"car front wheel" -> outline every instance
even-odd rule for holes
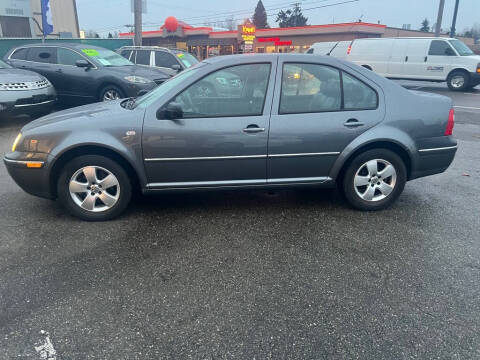
[[[101,90],[100,95],[100,101],[108,101],[117,100],[122,98],[126,98],[122,90],[116,86],[112,85],[108,85]]]
[[[84,220],[91,221],[101,221],[113,219],[122,213],[125,209],[130,201],[132,189],[130,181],[128,176],[124,169],[116,162],[109,158],[97,155],[85,155],[73,159],[66,165],[61,173],[57,186],[58,197],[61,202],[71,214]]]
[[[403,161],[398,155],[391,151],[386,149],[373,149],[360,154],[351,161],[345,173],[343,181],[343,189],[345,196],[351,205],[357,209],[370,211],[383,209],[389,206],[399,197],[403,190],[407,179],[407,174],[405,165]]]
[[[458,70],[455,70],[457,71],[453,71],[448,77],[447,80],[447,84],[450,90],[455,91],[463,91],[469,88],[470,79],[469,75],[466,72]]]

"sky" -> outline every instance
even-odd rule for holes
[[[428,18],[431,26],[436,22],[439,0],[290,0],[263,0],[271,27],[276,27],[275,14],[281,9],[289,8],[295,1],[300,2],[309,25],[359,21],[379,23],[394,27],[400,27],[404,24],[411,24],[411,29],[419,29],[424,18]],[[258,0],[244,0],[240,1],[224,0],[147,0],[147,13],[143,16],[144,30],[156,30],[161,26],[167,16],[174,16],[194,26],[201,26],[208,22],[215,22],[222,21],[231,16],[241,22],[243,18],[251,17]],[[105,36],[110,31],[126,31],[125,24],[133,24],[133,15],[131,11],[131,0],[76,0],[77,5],[80,28],[84,30],[94,30]],[[480,23],[480,0],[460,0],[460,4],[457,22],[457,31],[462,31],[475,23]],[[450,28],[454,10],[455,0],[445,0],[445,7],[442,28],[446,29]]]

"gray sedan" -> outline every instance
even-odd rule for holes
[[[34,121],[24,127],[4,160],[11,176],[26,192],[59,201],[73,214],[85,220],[106,220],[116,217],[126,208],[135,188],[146,194],[187,189],[264,188],[296,186],[340,187],[353,207],[363,210],[376,210],[386,208],[399,197],[407,181],[445,171],[453,160],[457,147],[452,135],[454,117],[451,99],[446,97],[407,90],[388,80],[360,67],[338,59],[295,54],[261,54],[255,55],[217,57],[203,62],[179,74],[142,97],[89,105],[59,112]],[[207,93],[198,90],[206,83],[214,84],[219,91]]]

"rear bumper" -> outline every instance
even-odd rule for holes
[[[27,161],[22,159],[9,158],[8,156],[15,153],[5,155],[4,162],[8,172],[14,181],[26,192],[32,195],[50,199],[54,197],[51,190],[49,174],[50,173],[49,164],[51,165],[50,156],[46,154],[42,154],[38,153],[29,158],[28,162],[34,162],[40,164],[41,166],[37,168],[31,168],[27,167]]]
[[[427,148],[419,149],[415,163],[410,176],[410,180],[444,172],[451,164],[455,156],[457,149],[457,144],[455,140],[452,140],[452,144],[448,146]]]

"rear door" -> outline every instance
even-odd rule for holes
[[[268,183],[309,182],[320,182],[328,179],[329,171],[339,155],[350,142],[362,133],[382,120],[384,115],[384,107],[382,99],[379,95],[380,89],[359,74],[345,71],[328,64],[286,62],[282,61],[277,72],[277,83],[271,116],[268,155]]]
[[[438,39],[440,40],[432,40],[430,44],[427,57],[426,66],[425,77],[429,79],[436,80],[445,80],[448,74],[451,64],[455,61],[456,57],[456,53],[447,41]]]
[[[29,48],[26,59],[27,61],[23,62],[21,68],[23,68],[34,71],[43,75],[56,87],[54,80],[54,69],[56,61],[56,47],[38,47],[33,47]]]
[[[151,66],[152,64],[151,55],[152,51],[150,50],[136,50],[135,53],[135,59],[134,63],[138,65],[147,66]]]
[[[266,180],[267,143],[271,102],[273,94],[272,79],[277,64],[270,62],[235,65],[213,71],[186,88],[160,107],[164,108],[171,103],[175,103],[182,108],[183,115],[176,120],[156,119],[157,108],[147,109],[144,122],[143,139],[144,162],[150,189],[193,187],[230,186],[264,184]]]
[[[164,51],[155,51],[154,62],[155,60],[154,65],[164,71],[168,74],[172,76],[176,74],[177,72],[176,70],[172,69],[172,66],[177,65],[183,68],[183,67],[172,54]]]
[[[404,76],[405,78],[418,79],[426,78],[428,76],[427,69],[427,54],[429,46],[430,40],[426,39],[411,39],[408,44],[406,59],[403,70]]]

